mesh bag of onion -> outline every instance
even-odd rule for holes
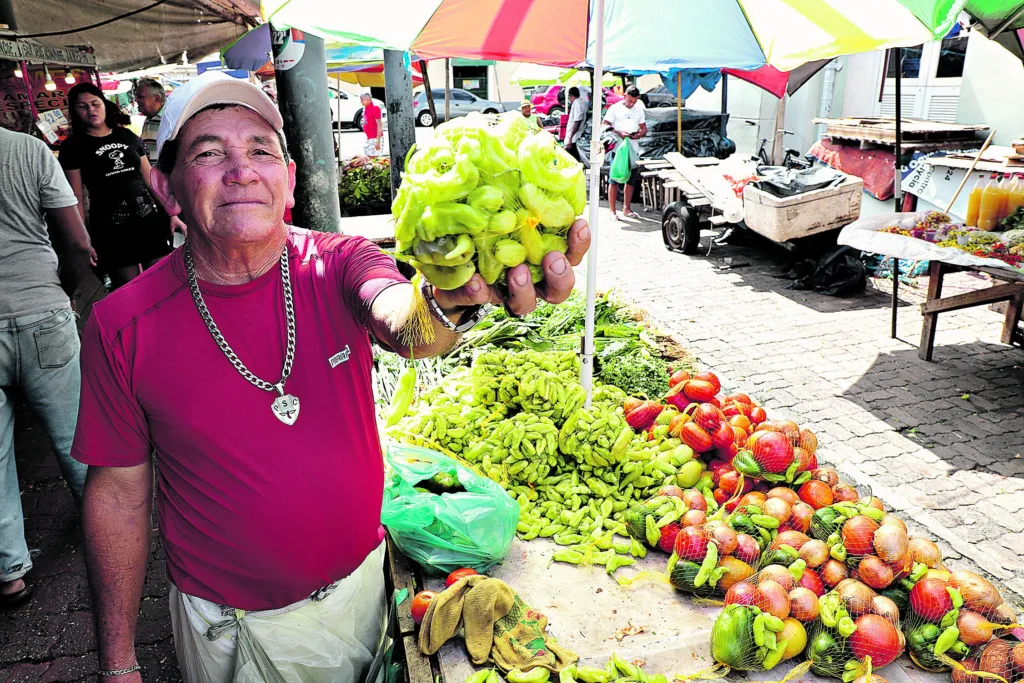
[[[829,550],[829,559],[845,565],[848,576],[857,578],[875,590],[885,590],[896,580],[905,578],[915,571],[906,524],[895,516],[886,514],[877,498],[862,498],[857,502],[842,502],[820,508],[812,515],[808,533],[811,538],[824,542]],[[834,563],[830,568],[830,576],[837,579],[842,573]]]
[[[918,578],[909,591],[908,604],[903,626],[909,655],[921,668],[934,671],[952,670],[973,675],[978,671],[994,674],[1008,681],[1006,661],[992,652],[983,661],[982,656],[988,644],[1009,629],[1017,627],[1014,611],[1005,601],[995,586],[978,574],[968,571],[949,572],[944,569],[931,569]]]
[[[729,587],[725,595],[725,608],[717,618],[712,630],[712,653],[717,663],[732,670],[755,671],[772,669],[781,662],[792,659],[804,652],[808,642],[807,625],[818,617],[818,599],[815,594],[799,586],[795,577],[789,570],[777,565],[773,565]]]
[[[871,674],[872,669],[880,669],[895,660],[905,650],[905,641],[900,628],[899,609],[892,600],[879,594],[863,583],[854,579],[846,579],[818,600],[818,615],[808,626],[808,640],[806,655],[812,671],[820,675],[841,679],[846,683]]]
[[[665,530],[668,537],[674,532],[667,569],[669,582],[678,590],[701,597],[722,596],[735,585],[750,578],[754,573],[754,567],[761,552],[754,538],[735,532],[723,518],[723,510],[719,510],[704,522],[687,525],[685,518],[680,528]]]
[[[810,472],[817,468],[817,437],[809,430],[800,428],[794,421],[782,420],[762,422],[756,426],[731,462],[734,468],[746,477],[758,480],[795,485],[803,484],[811,478]]]

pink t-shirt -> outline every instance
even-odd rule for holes
[[[372,140],[376,138],[378,134],[378,130],[381,123],[381,109],[376,104],[372,103],[364,108],[362,122],[363,130],[368,139]]]
[[[298,419],[292,427],[281,423],[270,409],[276,394],[257,388],[240,375],[215,343],[190,297],[181,249],[96,305],[82,345],[82,398],[72,456],[93,466],[133,466],[145,463],[155,449],[158,474],[157,510],[171,580],[182,592],[247,611],[279,608],[305,598],[318,589],[350,574],[385,537],[380,520],[384,469],[371,387],[371,348],[366,319],[373,298],[393,282],[406,282],[389,257],[363,238],[289,228],[289,261],[297,328],[294,367],[284,389],[301,401]],[[229,345],[256,376],[276,384],[280,377],[285,353],[285,318],[280,268],[276,267],[250,283],[228,287],[200,282],[205,302]]]

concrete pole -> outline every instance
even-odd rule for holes
[[[284,131],[290,153],[296,164],[296,204],[292,211],[294,223],[299,227],[328,232],[340,232],[340,208],[338,192],[338,179],[329,102],[324,40],[311,34],[305,34],[304,48],[298,61],[285,63],[276,72],[278,103],[284,122]],[[276,62],[291,41],[291,31],[280,31],[272,29],[272,48]]]
[[[388,125],[389,151],[391,162],[391,180],[392,198],[396,194],[401,181],[401,174],[406,156],[415,143],[415,124],[412,106],[412,80],[410,72],[404,66],[404,52],[392,50],[384,50],[384,61],[386,100],[386,105],[388,112]]]

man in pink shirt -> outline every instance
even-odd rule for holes
[[[134,653],[135,625],[148,555],[155,453],[158,464],[157,511],[171,584],[170,601],[179,666],[189,683],[222,683],[244,671],[260,680],[361,682],[376,651],[385,617],[380,511],[384,473],[371,388],[371,338],[407,356],[399,340],[416,292],[387,256],[362,238],[306,231],[283,223],[284,208],[293,206],[294,164],[288,158],[277,108],[256,86],[210,71],[178,89],[168,99],[158,137],[159,163],[153,174],[154,188],[172,215],[180,215],[191,228],[186,245],[96,306],[83,340],[81,409],[72,455],[90,466],[84,492],[86,553],[96,612],[101,675],[115,681],[141,681]],[[526,266],[510,271],[507,299],[476,277],[458,291],[427,289],[437,342],[415,349],[416,358],[442,353],[476,320],[483,303],[502,303],[517,315],[533,310],[538,297],[560,303],[573,289],[573,271],[589,245],[589,227],[581,220],[571,228],[568,254],[551,252],[544,258],[545,284],[535,288]]]
[[[363,106],[362,127],[367,139],[364,145],[364,154],[368,156],[379,156],[382,152],[382,144],[383,130],[381,109],[374,103],[370,94],[364,93],[359,97]]]

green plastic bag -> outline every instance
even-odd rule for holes
[[[519,519],[520,510],[518,502],[512,498],[494,481],[470,471],[451,458],[429,449],[395,444],[385,446],[385,458],[387,466],[381,520],[399,549],[431,575],[445,575],[458,568],[469,567],[482,573],[501,561],[511,545]],[[452,475],[463,488],[464,492],[434,494],[416,488],[442,471]]]
[[[615,149],[614,156],[610,168],[610,174],[611,180],[619,184],[624,184],[629,181],[631,173],[631,162],[630,164],[631,151],[628,138],[623,138]]]

